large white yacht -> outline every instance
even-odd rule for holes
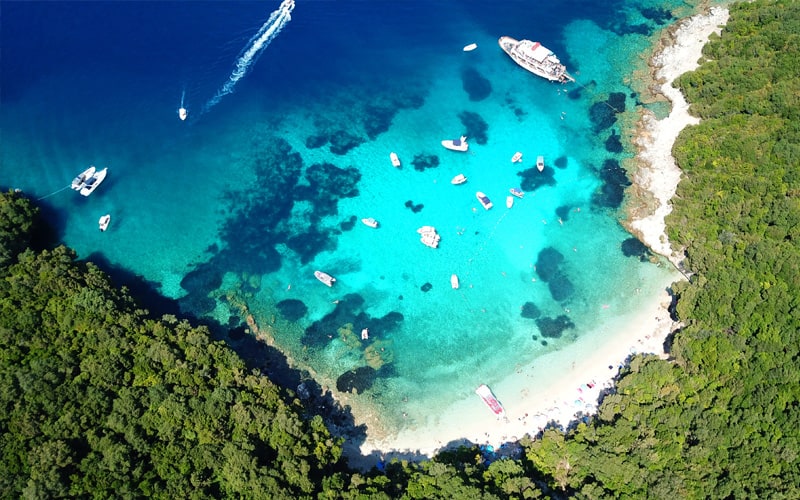
[[[503,36],[498,41],[501,48],[519,65],[538,76],[542,77],[551,81],[561,82],[576,81],[567,71],[565,67],[554,53],[539,43],[524,39],[519,41],[511,37]]]

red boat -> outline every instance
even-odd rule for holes
[[[494,395],[489,387],[485,384],[481,384],[475,391],[481,398],[484,402],[498,418],[505,416],[505,411],[501,403],[497,399]]]

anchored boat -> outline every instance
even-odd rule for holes
[[[80,194],[84,196],[88,196],[92,194],[95,189],[103,182],[106,177],[108,168],[104,168],[101,170],[97,171],[89,178],[85,180],[80,189]]]
[[[83,188],[87,180],[91,178],[95,174],[96,168],[95,166],[90,166],[73,179],[71,185],[72,189],[79,191]]]
[[[493,204],[487,196],[482,192],[478,191],[477,193],[476,191],[476,197],[484,209],[488,210],[492,208]]]
[[[320,281],[329,287],[332,287],[334,282],[336,282],[336,279],[330,275],[322,271],[316,270],[313,275]]]
[[[462,174],[458,174],[452,178],[451,183],[452,184],[457,185],[462,184],[467,181],[467,177]]]
[[[455,151],[464,152],[468,150],[467,136],[461,136],[460,139],[446,140],[441,141],[441,145],[447,149]]]
[[[503,51],[508,55],[519,65],[530,72],[548,80],[562,83],[575,81],[555,54],[540,43],[527,40],[517,40],[511,37],[503,36],[498,42]]]
[[[505,411],[501,403],[497,399],[489,387],[485,384],[481,384],[475,391],[481,398],[483,401],[498,418],[505,416]]]

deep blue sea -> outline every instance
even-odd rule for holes
[[[283,350],[295,367],[306,370],[363,414],[379,415],[383,432],[424,423],[457,402],[472,397],[476,385],[512,378],[519,367],[588,335],[601,336],[619,327],[618,318],[661,290],[671,270],[647,257],[621,225],[623,193],[629,182],[621,163],[639,102],[633,69],[644,66],[656,33],[690,9],[680,0],[444,1],[297,1],[293,11],[267,0],[242,2],[1,2],[0,188],[19,188],[41,202],[59,240],[76,249],[80,258],[98,261],[148,282],[163,295],[177,300],[182,313],[228,325],[234,333],[224,339],[241,352],[248,314],[260,328],[258,338]],[[515,65],[496,44],[501,35],[538,40],[557,54],[578,82],[562,85],[542,80]],[[64,187],[89,164],[109,168],[106,181],[88,198]],[[436,250],[421,244],[417,228],[433,225],[442,239]],[[466,135],[471,148],[465,153],[444,150],[440,142]],[[314,278],[315,269],[338,279],[331,289]],[[511,187],[522,188],[526,196],[505,207]],[[113,217],[107,232],[98,231],[97,219],[106,212]],[[495,207],[484,211],[475,192],[485,192]],[[380,221],[376,230],[359,222],[368,216]],[[449,183],[458,172],[469,177],[464,185]],[[402,168],[391,166],[389,152],[397,152]],[[545,171],[534,168],[537,155],[545,157]],[[189,111],[187,121],[177,119],[181,105]],[[522,163],[510,162],[516,151],[524,153]],[[451,288],[452,274],[459,276],[460,288]],[[472,53],[461,48],[477,42]]]

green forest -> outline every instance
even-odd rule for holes
[[[79,259],[70,248],[41,246],[36,235],[46,225],[35,202],[22,193],[7,190],[0,199],[0,498],[421,498],[493,499],[516,498],[800,498],[800,1],[758,0],[731,5],[728,25],[705,48],[703,64],[677,81],[702,123],[684,130],[672,150],[684,174],[666,224],[674,246],[685,250],[684,269],[690,280],[674,284],[675,313],[685,326],[670,338],[670,360],[649,356],[633,356],[593,418],[565,432],[550,428],[536,439],[523,438],[521,458],[484,461],[478,447],[448,451],[421,463],[394,461],[367,473],[351,470],[342,454],[342,439],[331,435],[322,417],[293,393],[247,365],[225,343],[214,340],[208,328],[171,315],[154,318],[126,288],[118,288],[96,264]]]

